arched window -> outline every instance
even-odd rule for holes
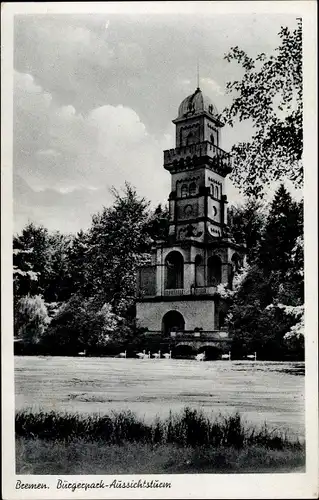
[[[207,275],[208,286],[215,286],[221,283],[221,270],[222,266],[221,259],[217,256],[213,256],[208,259],[207,263],[207,267],[208,277]]]
[[[190,145],[196,143],[197,141],[196,142],[196,137],[194,133],[192,132],[190,132],[187,136],[186,141],[186,145]]]
[[[210,136],[210,141],[214,146],[214,136],[212,133]]]
[[[218,186],[215,186],[215,197],[218,198],[219,196],[219,191]]]
[[[181,188],[181,197],[183,198],[188,196],[188,186],[185,184],[183,184]]]
[[[195,259],[195,285],[196,287],[200,287],[204,286],[205,282],[205,277],[203,261],[200,255],[197,255]]]
[[[190,196],[192,196],[196,195],[196,183],[192,182],[189,187],[189,192]]]
[[[165,289],[179,289],[183,288],[184,284],[184,261],[183,257],[181,253],[176,251],[171,251],[167,256],[165,260]]]

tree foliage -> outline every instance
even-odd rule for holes
[[[156,239],[165,237],[168,231],[168,210],[160,205],[150,210],[149,202],[138,196],[136,192],[129,184],[125,184],[123,192],[113,191],[114,203],[93,216],[91,225],[87,231],[80,231],[75,235],[63,235],[57,232],[50,233],[45,227],[29,224],[13,239],[14,253],[14,287],[15,301],[30,295],[41,295],[46,302],[49,315],[52,321],[44,336],[44,342],[47,348],[54,349],[58,352],[73,353],[86,349],[102,349],[111,342],[124,346],[138,342],[140,332],[135,323],[136,271],[138,266],[149,261],[151,247]]]
[[[14,236],[13,241],[14,288],[14,294],[16,299],[27,295],[42,295],[47,302],[67,300],[70,296],[69,289],[70,280],[68,274],[68,265],[67,252],[70,242],[70,238],[58,232],[50,234],[46,228],[29,222],[19,235]]]
[[[36,344],[40,342],[46,328],[50,321],[47,309],[43,299],[39,296],[28,296],[20,298],[16,303],[14,310],[14,325],[15,335],[20,339],[27,343]]]
[[[123,194],[113,190],[115,201],[111,207],[104,208],[102,212],[93,216],[92,223],[89,233],[89,246],[88,257],[91,268],[91,294],[101,297],[101,301],[107,300],[118,314],[134,316],[134,303],[136,295],[136,272],[138,266],[148,263],[150,259],[150,252],[154,239],[162,235],[165,230],[165,213],[159,206],[154,212],[150,211],[149,204],[144,198],[139,198],[136,192],[130,185],[126,184]]]
[[[302,204],[295,203],[282,184],[276,192],[258,242],[258,249],[241,279],[239,285],[231,296],[232,302],[227,320],[234,342],[233,347],[238,356],[248,350],[257,351],[259,358],[270,359],[281,359],[288,351],[301,359],[303,355],[303,343],[299,334],[297,341],[294,332],[299,323],[298,331],[301,335],[302,320],[298,315],[303,303],[303,275],[301,271],[303,262],[302,233]]]
[[[228,211],[228,226],[230,230],[230,234],[236,243],[246,245],[247,257],[248,262],[253,261],[256,257],[259,248],[266,216],[262,204],[254,198],[247,200],[245,204],[237,206],[231,205]]]
[[[224,57],[228,62],[235,61],[242,66],[244,73],[241,80],[228,82],[226,91],[234,96],[232,104],[223,110],[222,119],[232,127],[236,119],[240,122],[247,120],[252,121],[254,132],[250,141],[236,144],[231,151],[234,159],[234,169],[232,175],[232,181],[248,196],[263,197],[264,187],[272,182],[286,178],[290,179],[297,187],[301,186],[303,178],[303,169],[301,160],[303,147],[302,114],[302,24],[299,18],[296,29],[291,31],[286,27],[282,27],[279,33],[280,43],[274,54],[267,55],[263,53],[258,55],[254,60],[237,46],[232,48]]]

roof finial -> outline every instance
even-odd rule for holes
[[[199,73],[199,61],[197,58],[197,89],[200,90],[200,86],[199,84],[200,80]]]

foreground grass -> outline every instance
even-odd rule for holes
[[[84,474],[88,475],[101,474],[173,474],[196,473],[240,473],[287,472],[304,471],[305,456],[303,450],[268,450],[260,446],[252,446],[239,450],[232,447],[195,447],[179,447],[173,444],[153,446],[148,444],[128,443],[121,445],[109,445],[102,442],[89,442],[82,440],[76,440],[66,443],[45,441],[40,439],[16,438],[16,474]]]
[[[139,419],[131,412],[112,413],[108,415],[81,416],[77,414],[17,412],[16,417],[16,465],[17,473],[26,474],[80,474],[142,473],[146,474],[163,473],[230,472],[285,472],[291,470],[301,470],[305,462],[304,445],[298,441],[290,441],[286,435],[278,431],[271,431],[265,426],[258,430],[243,424],[239,414],[223,418],[211,420],[200,411],[186,408],[179,414],[170,414],[168,418],[163,420],[157,419],[151,424]]]

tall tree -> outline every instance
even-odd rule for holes
[[[14,236],[13,241],[14,286],[14,293],[16,299],[23,296],[30,295],[42,295],[46,302],[50,302],[67,300],[71,296],[69,270],[67,253],[70,242],[70,238],[58,232],[55,232],[50,234],[46,228],[30,223],[25,226],[20,235]]]
[[[228,226],[231,235],[238,244],[246,244],[247,258],[248,262],[252,262],[256,258],[261,240],[263,228],[265,221],[265,213],[262,204],[254,198],[247,200],[244,205],[236,206],[232,204],[228,210]]]
[[[301,205],[294,201],[289,193],[282,183],[277,191],[271,204],[262,239],[258,258],[260,266],[267,272],[277,271],[283,279],[292,265],[291,256],[297,240],[303,233],[303,215],[300,209]]]
[[[90,242],[90,237],[89,233],[81,230],[71,238],[70,244],[67,249],[67,257],[69,269],[69,287],[70,295],[77,293],[85,297],[89,297],[92,290],[93,285],[91,277],[92,273],[92,263],[89,258]]]
[[[148,218],[149,203],[143,198],[139,198],[136,192],[129,184],[125,184],[125,189],[123,194],[113,190],[115,201],[112,207],[106,208],[100,213],[93,216],[92,225],[90,229],[89,258],[92,263],[92,280],[93,288],[92,292],[102,303],[109,302],[117,313],[124,314],[133,306],[136,293],[136,270],[139,265],[148,262],[150,248],[152,241],[146,229]]]
[[[302,203],[295,202],[282,184],[278,189],[271,204],[268,216],[262,232],[252,264],[246,273],[238,288],[232,296],[232,304],[229,311],[228,324],[234,341],[233,348],[239,355],[248,350],[256,350],[263,359],[281,359],[290,350],[295,357],[302,358],[302,343],[299,338],[302,325],[299,314],[302,309],[303,297],[303,274],[302,270],[303,258],[302,235],[303,231],[302,222],[303,216]],[[297,338],[298,349],[289,347],[289,338],[295,339],[294,330],[300,322]]]
[[[15,274],[14,287],[15,299],[27,295],[42,295],[44,294],[50,273],[51,250],[50,247],[49,234],[46,228],[29,223],[23,229],[20,235],[13,236],[13,262]]]
[[[232,180],[246,195],[263,196],[264,186],[269,184],[274,180],[281,180],[285,177],[294,182],[296,186],[301,186],[303,178],[303,170],[301,160],[303,147],[302,114],[302,24],[298,18],[296,30],[291,31],[286,27],[282,27],[279,33],[280,43],[274,54],[267,55],[263,53],[258,55],[254,60],[237,46],[232,48],[225,56],[226,61],[235,61],[241,65],[244,71],[243,78],[239,81],[228,82],[226,91],[234,96],[232,104],[223,111],[222,116],[226,123],[233,126],[235,120],[243,121],[248,119],[253,123],[254,134],[250,141],[236,144],[232,150],[234,161],[234,169],[232,175]]]

